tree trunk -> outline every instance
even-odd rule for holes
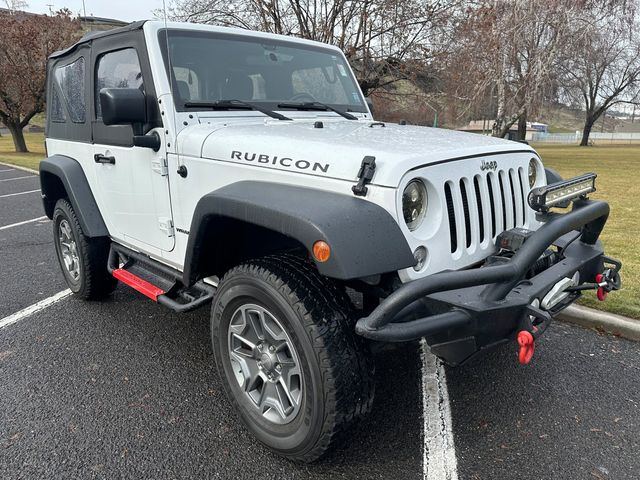
[[[583,130],[582,140],[581,141],[580,146],[588,146],[589,144],[589,137],[594,123],[594,119],[591,118],[587,118]]]
[[[520,116],[518,122],[518,139],[521,141],[526,141],[527,123],[527,112],[526,107],[523,112]]]
[[[8,122],[6,126],[9,130],[12,136],[13,141],[16,152],[24,153],[28,152],[26,142],[24,136],[23,128],[18,125],[14,123]]]

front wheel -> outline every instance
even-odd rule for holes
[[[350,303],[344,292],[329,280],[321,277],[308,261],[292,255],[279,255],[255,260],[239,266],[227,273],[221,282],[212,307],[212,338],[216,363],[225,381],[225,390],[246,426],[263,444],[280,454],[294,460],[308,462],[316,460],[332,446],[349,424],[369,411],[373,400],[373,362],[365,341],[354,334]]]

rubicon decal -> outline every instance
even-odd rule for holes
[[[327,173],[331,164],[315,162],[302,159],[295,159],[284,156],[276,156],[264,154],[243,152],[239,151],[231,151],[231,160],[242,160],[249,162],[260,164],[266,164],[300,170],[310,170],[314,172],[318,172]]]

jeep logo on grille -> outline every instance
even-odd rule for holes
[[[485,171],[489,170],[494,171],[496,170],[498,166],[496,161],[488,161],[482,160],[481,165],[481,171]]]

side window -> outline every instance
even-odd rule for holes
[[[139,60],[135,48],[128,48],[104,54],[100,56],[97,62],[95,82],[95,102],[96,118],[101,120],[101,108],[99,98],[99,93],[102,88],[138,88],[143,90],[143,80]]]
[[[56,87],[54,85],[51,89],[51,98],[49,102],[50,104],[51,117],[51,121],[56,122],[66,122],[66,116]]]
[[[56,82],[60,88],[71,120],[76,123],[84,123],[86,118],[85,89],[84,81],[85,77],[85,62],[82,56],[72,63],[64,66],[57,67],[54,74]],[[53,95],[54,109],[57,95]],[[64,115],[60,121],[64,121]],[[60,99],[58,99],[58,104],[60,103]]]

